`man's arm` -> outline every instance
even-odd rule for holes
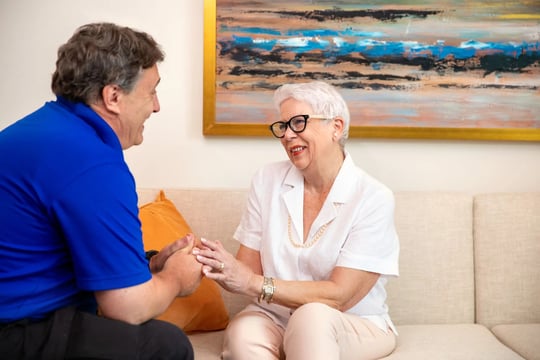
[[[144,283],[130,287],[96,292],[95,296],[102,314],[106,317],[123,321],[133,324],[139,324],[149,320],[163,313],[177,296],[185,296],[191,294],[198,286],[202,276],[201,265],[191,253],[195,237],[191,236],[188,245],[179,250],[172,251],[166,247],[161,251],[162,255],[158,258],[158,254],[152,258],[151,263],[155,262],[154,267],[159,268],[158,262],[166,258],[160,271],[153,273],[152,279]]]

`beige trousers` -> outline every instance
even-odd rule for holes
[[[238,314],[230,323],[225,333],[224,347],[221,359],[228,360],[275,360],[279,359],[296,360],[353,360],[376,359],[383,357],[391,353],[396,345],[396,335],[389,329],[386,333],[370,321],[355,315],[343,313],[326,305],[318,303],[310,303],[300,307],[292,314],[285,329],[278,325],[269,315],[262,311],[244,311]]]

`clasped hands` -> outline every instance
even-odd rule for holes
[[[231,292],[248,294],[249,284],[254,275],[253,271],[244,264],[240,262],[224,248],[222,244],[218,241],[213,241],[202,238],[200,240],[190,233],[185,236],[167,245],[156,255],[151,258],[149,266],[152,272],[158,272],[162,270],[168,258],[177,251],[187,254],[193,254],[198,262],[202,265],[202,273],[207,277],[218,282],[225,289]]]

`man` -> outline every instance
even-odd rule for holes
[[[156,89],[160,79],[157,64],[165,58],[157,43],[146,33],[108,23],[96,23],[83,26],[60,48],[51,87],[58,98],[0,132],[0,283],[0,359],[59,359],[63,358],[108,359],[193,359],[193,350],[185,334],[171,324],[152,319],[166,310],[175,297],[190,294],[201,280],[201,267],[191,253],[195,237],[189,235],[166,247],[149,261],[144,254],[135,182],[123,157],[123,150],[143,142],[143,125],[152,113],[160,110]]]

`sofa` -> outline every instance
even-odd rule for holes
[[[400,259],[400,277],[389,281],[387,286],[389,311],[399,333],[396,350],[384,359],[390,360],[413,359],[438,359],[481,360],[540,359],[540,193],[492,193],[480,194],[441,192],[396,192],[395,220],[401,246]],[[248,198],[246,189],[163,189],[167,197],[172,201],[196,235],[210,239],[218,239],[234,254],[239,246],[232,237]],[[195,352],[195,360],[219,359],[224,331],[205,331],[189,333]],[[230,318],[243,308],[251,299],[221,290],[221,295]],[[140,205],[151,202],[161,189],[140,188],[138,192]]]

